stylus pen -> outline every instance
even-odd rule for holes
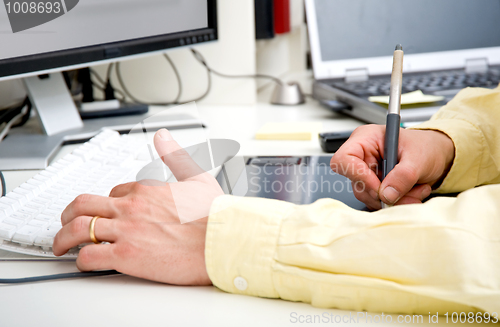
[[[396,165],[398,162],[398,149],[400,125],[400,112],[401,102],[403,66],[403,52],[402,45],[398,44],[395,49],[393,57],[393,68],[391,77],[390,92],[390,96],[386,123],[386,127],[384,149],[383,172],[383,180]],[[381,201],[382,209],[390,206]]]

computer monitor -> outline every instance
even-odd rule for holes
[[[41,124],[45,136],[30,132],[14,132],[0,144],[0,169],[23,169],[44,168],[61,143],[71,135],[92,136],[101,128],[133,123],[125,120],[94,120],[84,125],[62,77],[62,71],[115,61],[127,57],[135,57],[162,52],[171,48],[190,46],[196,44],[217,40],[217,15],[216,0],[18,0],[5,0],[0,12],[0,80],[22,78]]]

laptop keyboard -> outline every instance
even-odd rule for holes
[[[492,69],[484,73],[466,73],[462,70],[455,70],[430,73],[410,74],[403,75],[403,83],[402,92],[405,93],[420,90],[427,94],[448,90],[459,90],[468,87],[483,87],[492,88],[497,86],[500,82],[500,69]],[[390,75],[384,76],[375,76],[366,81],[356,82],[346,82],[342,80],[336,80],[328,83],[337,88],[361,97],[365,97],[383,95],[389,95],[390,87]]]

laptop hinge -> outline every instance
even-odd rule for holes
[[[368,69],[364,68],[359,68],[361,69],[347,69],[344,81],[347,83],[354,82],[358,82],[367,81],[369,78]]]
[[[466,61],[465,68],[465,72],[469,74],[470,73],[485,73],[487,72],[489,67],[487,58],[476,58],[474,59],[467,59]]]

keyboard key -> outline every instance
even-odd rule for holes
[[[21,204],[24,204],[28,202],[28,199],[23,195],[17,193],[11,192],[7,194],[6,197],[11,199],[16,200]]]
[[[14,210],[11,206],[4,204],[0,204],[0,213],[2,213],[2,212],[7,215],[13,214]]]
[[[46,228],[49,224],[49,222],[36,219],[33,219],[29,221],[28,225],[31,226],[42,228]]]
[[[43,221],[47,223],[50,223],[55,220],[55,217],[51,215],[43,214],[39,214],[41,215],[38,215],[34,218],[37,220]]]
[[[39,199],[40,198],[48,200],[52,200],[50,201],[57,199],[58,197],[58,195],[57,194],[47,193],[43,193],[39,195]]]
[[[32,200],[32,204],[33,203],[44,206],[49,206],[52,202],[52,200],[44,197],[38,196],[38,197]]]
[[[53,179],[51,178],[56,178],[58,177],[58,173],[54,173],[46,170],[39,173],[42,177],[43,176]]]
[[[12,191],[18,194],[22,195],[28,199],[29,200],[33,199],[35,195],[34,196],[33,192],[20,187],[17,187]]]
[[[2,197],[1,199],[0,197],[0,204],[3,204],[11,207],[12,209],[17,210],[21,207],[21,203],[18,201],[11,198],[6,197]]]
[[[32,193],[34,195],[32,196],[37,196],[41,192],[40,188],[31,184],[25,183],[20,186],[21,189],[24,189]]]
[[[55,217],[60,217],[61,212],[56,210],[49,209],[45,209],[42,213],[43,214]]]
[[[47,209],[54,210],[56,212],[62,212],[65,208],[65,206],[58,205],[54,204],[53,204]]]
[[[54,239],[58,231],[59,230],[54,230],[42,229],[35,238],[34,241],[34,245],[44,247],[52,247]]]
[[[33,201],[25,205],[25,208],[29,208],[40,211],[44,209],[45,207],[45,205],[37,203]]]
[[[25,220],[25,221],[32,218],[32,214],[29,214],[21,212],[22,209],[21,209],[11,216],[10,216],[11,218]]]
[[[34,179],[46,184],[50,182],[51,180],[52,179],[45,176],[38,174],[33,177]]]
[[[15,242],[32,245],[33,244],[35,237],[40,230],[41,232],[41,227],[29,226],[31,225],[26,225],[17,230],[12,239],[13,242]]]
[[[24,225],[25,223],[26,222],[22,219],[18,219],[10,217],[5,219],[4,219],[3,223],[19,227]]]
[[[37,180],[33,178],[26,182],[27,184],[32,185],[39,188],[41,190],[45,189],[47,186],[44,182]]]
[[[62,158],[63,159],[73,164],[80,163],[82,163],[82,159],[72,154],[69,154]]]
[[[17,228],[16,226],[4,223],[0,223],[0,238],[4,240],[10,241],[12,238]]]
[[[38,214],[39,210],[38,210],[25,206],[16,212],[18,213],[16,214],[23,214],[29,217],[32,217]]]

